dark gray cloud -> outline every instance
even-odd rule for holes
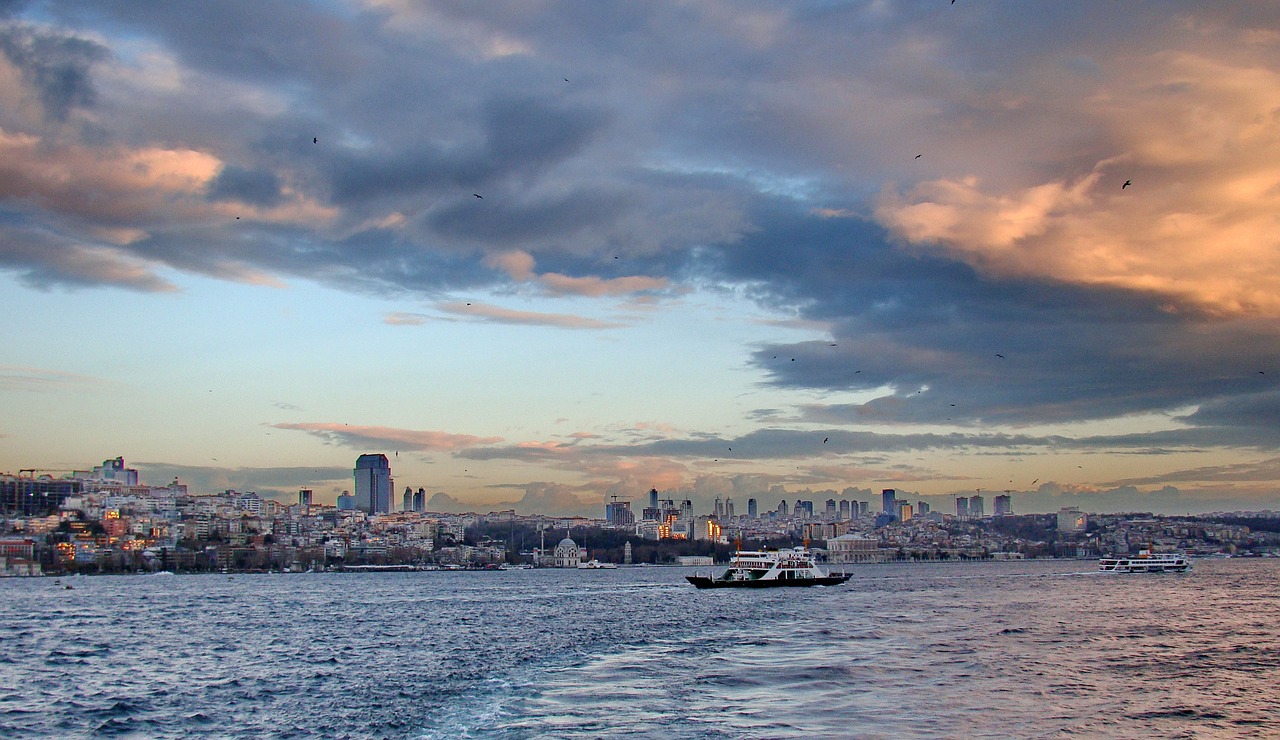
[[[233,200],[254,205],[269,207],[277,205],[281,202],[280,179],[274,172],[262,170],[249,169],[229,165],[224,167],[210,183],[208,189],[208,197],[212,200]]]
[[[36,93],[47,117],[62,122],[74,108],[91,106],[95,101],[95,91],[92,83],[91,72],[93,65],[110,57],[108,49],[97,42],[76,35],[34,30],[26,26],[11,25],[0,28],[0,52],[21,71],[24,80]],[[0,7],[0,18],[4,15],[4,9]],[[9,11],[14,10],[16,6],[10,4]]]

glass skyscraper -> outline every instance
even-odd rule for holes
[[[383,454],[363,454],[358,457],[354,471],[355,487],[355,508],[370,514],[390,513],[392,496],[392,477],[388,458]]]

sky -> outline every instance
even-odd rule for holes
[[[956,496],[1011,494],[1015,512],[1280,510],[1280,6],[1270,2],[907,0],[749,2],[495,0],[164,3],[0,0],[0,461],[0,471],[38,470],[55,476],[121,455],[153,485],[179,478],[194,492],[249,490],[291,501],[305,487],[326,503],[351,486],[355,457],[381,451],[391,460],[396,490],[425,488],[435,510],[600,515],[613,496],[644,507],[650,487],[707,511],[716,495],[773,509],[779,500],[878,499],[883,487],[947,510]]]

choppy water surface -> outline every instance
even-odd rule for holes
[[[589,737],[764,738],[809,737],[1275,737],[1280,735],[1280,560],[1198,561],[1185,575],[1097,575],[1089,562],[1050,562],[859,566],[849,584],[837,588],[697,591],[684,582],[685,568],[465,573],[139,576],[61,579],[10,579],[0,582],[0,736],[537,738]]]

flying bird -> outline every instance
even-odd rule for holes
[[[919,154],[915,155],[914,159],[918,159],[922,157],[922,154]]]
[[[999,353],[995,353],[995,357],[997,357],[1003,359],[1004,359],[1004,355]]]
[[[474,197],[479,199],[483,199],[483,196],[479,195],[481,194],[473,193]]]
[[[1037,479],[1033,480],[1031,484],[1031,485],[1035,485],[1038,481],[1038,477]]]
[[[823,443],[825,444],[827,443],[829,438],[824,438]]]
[[[318,144],[318,137],[313,137],[313,144]]]
[[[1127,180],[1123,183],[1122,188],[1122,190],[1126,188],[1131,185],[1131,180]]]

